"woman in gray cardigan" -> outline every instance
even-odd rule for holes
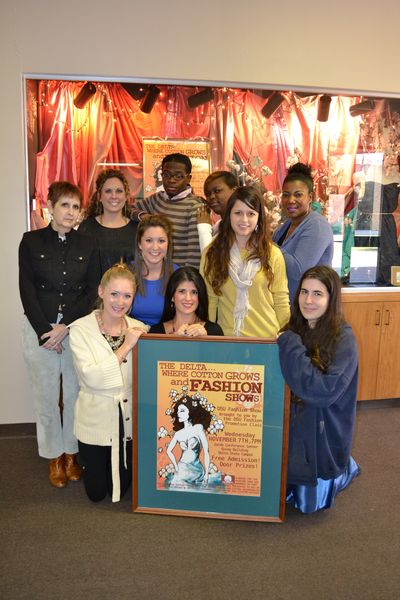
[[[301,163],[297,163],[290,168],[282,186],[282,199],[281,204],[289,218],[273,233],[273,241],[279,245],[284,256],[288,280],[290,301],[292,302],[302,275],[307,269],[319,265],[332,266],[333,250],[333,235],[331,227],[325,218],[318,213],[311,210],[311,206],[313,191],[313,181],[310,167]]]

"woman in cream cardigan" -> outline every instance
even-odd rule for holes
[[[75,407],[74,433],[78,439],[80,458],[85,470],[84,483],[88,497],[95,502],[102,500],[109,492],[113,502],[119,501],[131,484],[132,426],[132,369],[130,357],[131,351],[141,334],[147,330],[147,326],[140,322],[127,316],[133,302],[136,286],[134,275],[124,264],[118,264],[113,266],[104,273],[98,291],[101,307],[70,325],[70,343],[80,388]]]

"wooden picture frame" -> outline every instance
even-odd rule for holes
[[[146,335],[141,337],[133,352],[133,512],[216,518],[283,522],[285,513],[289,404],[289,392],[281,375],[276,340],[209,336],[202,338],[186,338],[162,335]]]

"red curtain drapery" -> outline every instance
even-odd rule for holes
[[[348,109],[354,99],[343,97],[332,97],[329,122],[323,123],[317,122],[318,96],[301,99],[291,92],[284,93],[284,101],[271,118],[265,119],[260,111],[267,100],[251,90],[214,89],[214,101],[190,110],[187,104],[187,97],[203,89],[183,86],[160,86],[161,93],[151,112],[147,114],[140,111],[140,105],[120,83],[96,83],[96,92],[83,109],[77,109],[72,103],[82,86],[82,82],[40,81],[39,88],[38,131],[39,149],[36,159],[36,198],[38,207],[45,205],[49,183],[58,179],[68,179],[81,187],[86,203],[92,192],[96,176],[105,164],[125,165],[124,171],[127,175],[134,198],[142,192],[142,141],[144,137],[189,139],[210,138],[213,169],[227,169],[226,164],[236,154],[249,174],[262,179],[265,189],[279,192],[287,167],[287,160],[296,152],[302,161],[311,163],[314,169],[328,173],[330,179],[335,179],[341,192],[349,188],[354,167],[354,159],[359,143],[359,120],[351,117]],[[264,175],[261,171],[262,166],[268,167],[273,173]]]

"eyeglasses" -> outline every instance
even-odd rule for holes
[[[175,172],[175,173],[167,171],[162,171],[161,176],[166,179],[172,179],[181,180],[188,176],[188,174],[187,173]]]

